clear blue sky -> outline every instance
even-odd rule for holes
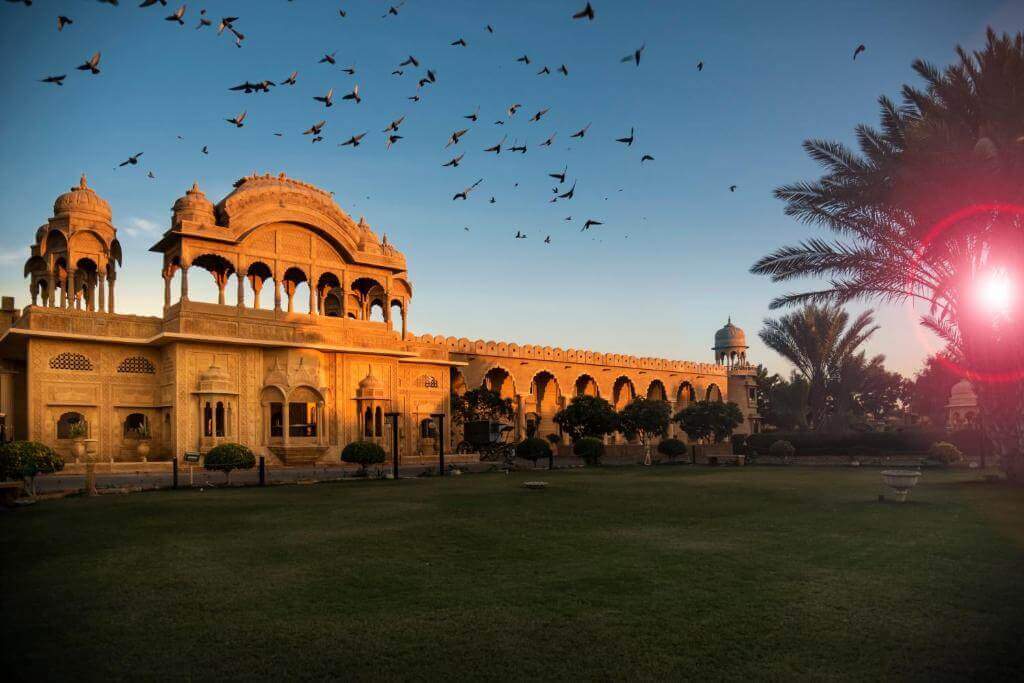
[[[53,199],[86,172],[91,185],[112,205],[126,259],[118,281],[120,311],[156,315],[162,303],[159,256],[147,249],[168,226],[172,202],[196,179],[214,202],[244,173],[281,171],[333,191],[342,208],[368,222],[406,254],[415,291],[410,318],[412,331],[708,361],[713,333],[729,316],[749,333],[751,359],[786,373],[786,365],[756,339],[769,300],[783,289],[747,272],[751,262],[768,251],[816,232],[787,218],[771,193],[775,186],[818,174],[799,146],[807,136],[850,140],[856,123],[877,121],[876,98],[914,80],[909,64],[916,57],[947,64],[956,44],[977,48],[988,25],[1005,32],[1024,27],[1024,3],[1008,0],[732,2],[594,2],[597,20],[571,21],[583,0],[523,0],[515,2],[408,0],[396,17],[381,18],[389,3],[369,0],[243,0],[188,4],[184,28],[163,20],[179,3],[142,9],[132,0],[115,7],[90,0],[56,2],[37,0],[32,7],[0,3],[0,93],[0,206],[0,292],[28,301],[21,269],[36,228],[50,215]],[[928,350],[911,311],[885,307],[870,351],[886,354],[892,368],[911,374]],[[297,69],[298,85],[251,96],[227,91],[244,80],[281,80]],[[552,204],[550,177],[565,166],[577,186],[574,200]],[[483,153],[504,135],[530,145],[526,155]],[[245,47],[214,31],[224,15],[238,16]],[[386,152],[382,128],[404,114],[403,139]],[[417,104],[406,100],[428,66],[439,75]],[[74,70],[96,50],[102,51],[100,76]],[[314,145],[300,132],[324,118],[326,142]],[[467,202],[452,202],[451,195],[481,177],[484,181]],[[410,53],[422,63],[399,78],[389,74]],[[451,131],[471,127],[458,148],[442,149]],[[329,111],[311,98],[332,87],[337,101]],[[513,102],[524,106],[506,126],[493,125]],[[640,68],[618,60],[646,43]],[[358,149],[336,144],[363,130],[370,132]],[[240,131],[223,121],[245,109],[249,117]],[[113,170],[120,161],[143,150],[140,166]],[[361,105],[339,99],[356,83],[360,85]],[[53,74],[68,74],[63,88],[37,82]],[[554,70],[564,62],[571,74],[535,75],[543,64]],[[195,31],[203,5],[216,24]],[[586,217],[605,223],[588,234],[578,231]],[[457,170],[440,165],[461,151],[467,155]],[[583,142],[568,136],[588,123],[593,123]],[[615,141],[636,127],[632,149]],[[335,51],[337,66],[316,63],[324,53]],[[76,22],[57,33],[58,12]],[[538,124],[527,119],[543,107],[551,110]],[[861,42],[868,50],[853,63],[852,50]],[[461,117],[480,107],[475,126]],[[536,146],[557,131],[552,148]],[[461,36],[469,47],[448,46]],[[525,52],[531,66],[514,61]],[[355,77],[341,71],[354,63]]]

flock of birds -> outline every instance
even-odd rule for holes
[[[297,85],[299,71],[292,71],[286,78],[278,82],[269,80],[248,81],[229,87],[230,91],[251,95],[270,93],[272,88]],[[568,189],[568,165],[560,171],[547,174],[556,182],[548,202],[552,203],[569,201],[574,198],[578,181],[575,177]],[[238,28],[240,16],[224,16],[217,23],[216,34],[232,36],[237,47],[242,48],[246,37]],[[503,152],[526,154],[529,146],[516,140],[506,145],[508,136],[504,135],[496,144],[483,148],[483,152],[499,155]],[[425,68],[417,83],[416,92],[406,99],[417,103],[429,87],[438,81],[436,69]],[[388,124],[383,130],[385,148],[389,149],[404,139],[399,129],[407,117],[401,116]],[[323,133],[328,122],[324,119],[314,123],[301,133],[315,144],[325,141]],[[401,78],[408,70],[421,68],[421,61],[412,54],[396,65],[390,75]],[[101,73],[101,52],[97,52],[75,68],[95,76]],[[646,47],[646,42],[619,59],[622,63],[640,67]],[[182,27],[186,26],[187,4],[181,4],[163,19]],[[570,16],[575,21],[593,22],[597,14],[591,2],[586,2],[584,7]],[[485,180],[480,178],[473,183],[452,195],[452,201],[466,201]],[[464,126],[452,131],[443,149],[459,146],[470,129]],[[313,100],[328,110],[336,104],[334,89],[330,88],[325,94],[313,96]],[[512,121],[523,105],[514,102],[505,109],[505,119],[494,120],[494,125],[503,126]],[[248,111],[244,108],[240,113],[224,118],[227,124],[237,129],[245,127]],[[357,106],[362,102],[358,82],[339,99]],[[369,130],[351,135],[337,146],[359,148]],[[636,127],[630,127],[629,132],[613,140],[631,149],[636,139]],[[201,8],[195,30],[213,27],[214,21]],[[397,17],[405,4],[403,0],[396,4],[388,6],[381,18]],[[317,64],[337,66],[337,51],[322,54]],[[442,167],[456,168],[462,163],[466,153],[462,152],[441,163]],[[43,83],[62,86],[68,74],[57,74],[40,79]],[[56,27],[59,32],[75,23],[71,17],[59,14]],[[583,140],[592,125],[588,123],[569,135],[569,139]],[[118,167],[137,166],[143,151],[128,156]],[[528,123],[539,123],[551,108],[541,108],[527,119]],[[604,224],[600,220],[586,218],[579,231],[587,231]],[[168,6],[167,0],[142,0],[138,7]],[[448,44],[454,48],[466,48],[470,43],[461,35]],[[476,125],[480,116],[479,108],[461,117]],[[537,147],[553,147],[557,131],[539,143]],[[569,67],[563,63],[553,71],[564,77],[569,77]],[[643,153],[638,161],[642,165],[656,160],[653,154]],[[356,76],[357,68],[353,64],[340,70],[349,76]],[[546,64],[536,72],[538,76],[550,76],[553,72]],[[530,56],[523,54],[514,61],[527,66],[531,64]],[[853,54],[854,61],[867,48],[862,44],[857,46]],[[7,0],[7,2],[32,6],[32,0]],[[100,4],[119,5],[119,0],[97,0]],[[514,239],[527,239],[527,234],[517,229]],[[702,72],[705,66],[702,59],[695,65],[698,72]],[[340,18],[345,19],[348,15],[345,9],[338,9]],[[494,27],[488,24],[483,29],[490,34],[494,33]],[[209,154],[209,146],[203,146],[200,153]],[[542,242],[551,244],[551,236],[547,235]],[[147,177],[155,180],[155,174],[148,170]],[[735,192],[738,185],[730,185],[729,192]],[[276,137],[284,137],[284,132],[273,132]],[[489,201],[494,204],[497,200],[493,195]],[[564,221],[572,221],[572,216],[567,216]]]

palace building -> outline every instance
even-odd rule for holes
[[[559,434],[552,416],[576,394],[601,395],[620,408],[639,395],[668,400],[676,410],[692,400],[734,400],[747,417],[739,432],[757,431],[756,394],[743,331],[730,322],[715,334],[714,364],[409,333],[407,325],[413,293],[405,256],[361,219],[354,222],[324,190],[283,175],[244,176],[216,205],[195,185],[173,203],[169,228],[150,250],[163,255],[163,309],[158,317],[116,313],[115,286],[123,258],[110,206],[83,179],[55,200],[52,217],[38,229],[23,273],[29,281],[30,304],[20,311],[8,296],[0,309],[0,416],[6,438],[40,440],[73,459],[75,440],[84,437],[90,454],[103,461],[167,460],[227,442],[244,443],[276,465],[338,462],[341,448],[354,440],[375,440],[391,451],[390,411],[399,413],[399,456],[404,463],[436,458],[437,434],[432,414],[450,415],[449,394],[484,385],[514,400],[515,436]],[[191,301],[188,286],[198,277],[213,278],[218,302]]]

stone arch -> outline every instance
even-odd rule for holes
[[[654,379],[649,383],[646,394],[646,397],[651,400],[656,400],[667,401],[667,393],[663,382],[659,379]]]
[[[615,381],[613,385],[612,395],[613,399],[613,406],[616,410],[620,410],[633,401],[636,397],[635,383],[626,375],[621,375]]]
[[[366,276],[361,276],[352,281],[347,293],[351,301],[351,306],[346,305],[346,311],[356,313],[356,318],[362,320],[369,320],[371,316],[371,310],[376,303],[383,311],[386,298],[384,287],[379,281],[372,277]]]
[[[708,385],[705,396],[705,400],[710,401],[719,402],[723,402],[723,396],[721,391],[717,384],[713,383]]]
[[[482,386],[490,390],[498,392],[502,398],[513,398],[517,395],[515,378],[507,368],[499,365],[492,365],[484,374],[482,380]]]
[[[217,292],[217,304],[225,305],[225,289],[229,279],[235,272],[236,268],[230,260],[222,255],[214,253],[204,253],[192,259],[193,260],[187,267],[198,267],[208,271],[211,275]],[[194,294],[189,297],[194,299]]]
[[[688,381],[682,381],[676,391],[676,401],[680,409],[692,403],[696,400],[696,393],[692,384]]]
[[[290,266],[285,271],[280,280],[287,298],[287,307],[286,309],[288,313],[309,313],[309,278],[305,270],[297,266]],[[296,301],[305,302],[304,306],[305,310],[296,310]]]
[[[344,305],[343,292],[340,279],[335,273],[329,271],[321,274],[317,281],[316,290],[316,299],[319,314],[329,317],[343,317]]]
[[[450,390],[453,395],[460,396],[464,394],[467,390],[467,384],[462,371],[457,368],[453,367],[450,370]]]
[[[593,376],[587,373],[583,373],[577,377],[574,383],[574,396],[591,396],[600,397],[600,390],[597,381]]]
[[[262,261],[254,261],[247,266],[245,277],[248,282],[253,295],[252,308],[257,309],[261,308],[260,295],[266,283],[274,280],[273,272],[270,266],[266,263]]]

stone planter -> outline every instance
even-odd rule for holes
[[[921,471],[903,470],[885,470],[882,473],[884,483],[888,486],[893,489],[899,502],[905,502],[907,496],[909,492],[917,483],[921,476]]]
[[[84,438],[77,438],[73,440],[71,448],[72,453],[77,461],[86,455],[86,447]]]
[[[138,456],[144,461],[146,460],[151,450],[150,444],[148,439],[140,439],[137,445],[136,451]]]

